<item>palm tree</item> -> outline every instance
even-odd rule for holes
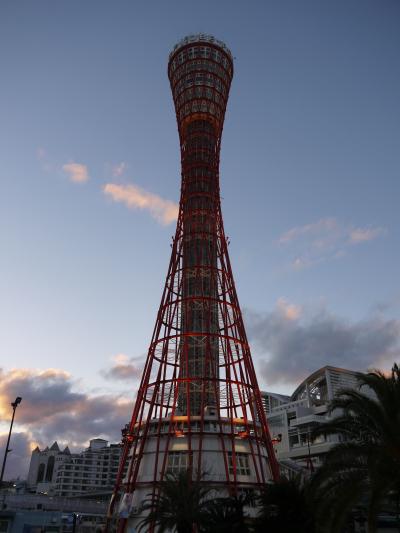
[[[314,519],[312,506],[309,498],[307,481],[300,476],[290,480],[283,477],[277,482],[267,485],[259,499],[261,510],[255,524],[255,531],[261,533],[265,532],[284,533],[292,532],[303,533],[312,533],[315,531],[314,524]]]
[[[203,532],[224,533],[245,533],[250,531],[249,526],[249,520],[245,512],[244,508],[252,503],[254,499],[250,494],[242,495],[228,497],[224,498],[222,497],[214,499],[208,501],[206,507],[206,525],[202,530]]]
[[[327,454],[323,464],[313,477],[312,485],[317,504],[319,523],[329,532],[340,532],[346,517],[355,506],[361,504],[366,507],[368,519],[368,531],[372,533],[376,530],[375,526],[376,516],[383,501],[399,495],[400,483],[400,369],[396,363],[388,377],[378,370],[358,375],[360,385],[359,389],[345,389],[331,402],[330,411],[340,410],[337,416],[317,429],[313,435],[341,435],[343,440],[334,446]],[[367,393],[365,387],[370,388]]]
[[[205,487],[201,481],[192,480],[192,474],[191,470],[186,470],[178,473],[167,473],[164,479],[160,484],[160,489],[154,500],[150,497],[145,501],[142,507],[143,511],[149,511],[148,515],[139,523],[139,531],[151,531],[156,527],[158,533],[162,533],[168,531],[175,531],[178,533],[191,533],[201,531],[206,521],[207,496],[211,489]]]

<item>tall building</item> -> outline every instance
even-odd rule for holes
[[[219,169],[221,139],[227,101],[233,73],[233,57],[225,44],[208,35],[201,34],[184,38],[174,48],[169,56],[168,72],[177,118],[181,152],[182,179],[178,221],[165,285],[148,354],[131,421],[127,430],[116,490],[110,506],[110,515],[115,511],[120,518],[119,531],[135,526],[143,517],[141,504],[150,495],[157,496],[159,484],[167,472],[190,471],[193,479],[202,479],[222,495],[235,494],[242,490],[257,490],[279,474],[242,318],[228,253],[228,243],[224,230],[220,202]],[[123,477],[123,468],[129,463],[127,475]]]

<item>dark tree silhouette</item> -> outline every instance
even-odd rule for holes
[[[329,532],[340,532],[349,513],[357,505],[365,506],[368,518],[368,532],[375,532],[376,516],[384,500],[394,499],[398,501],[400,485],[400,370],[396,363],[388,376],[377,370],[357,376],[360,382],[359,389],[344,389],[331,403],[330,412],[338,412],[337,416],[315,430],[314,434],[341,434],[343,439],[328,452],[323,464],[313,477],[312,486],[320,527]]]
[[[259,501],[261,510],[255,524],[255,531],[260,533],[264,532],[285,533],[293,532],[300,533],[313,533],[316,531],[314,527],[314,515],[312,505],[309,498],[307,481],[300,476],[290,480],[283,478],[277,482],[267,486],[260,496]]]
[[[162,533],[166,531],[175,531],[178,533],[192,533],[202,531],[207,521],[206,517],[207,499],[211,489],[206,487],[202,481],[192,480],[192,474],[190,470],[186,470],[178,473],[167,473],[164,480],[160,485],[160,491],[156,496],[154,502],[150,498],[145,501],[142,507],[145,512],[149,511],[148,515],[143,519],[139,525],[139,531],[151,531],[155,526],[158,533]]]
[[[206,508],[206,523],[202,532],[229,533],[246,533],[252,531],[249,525],[250,521],[245,511],[245,507],[253,503],[254,499],[251,495],[240,495],[224,498],[218,498],[208,501]]]

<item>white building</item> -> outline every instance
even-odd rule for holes
[[[293,460],[299,466],[311,469],[319,465],[322,457],[333,445],[341,440],[341,435],[321,436],[315,439],[311,439],[311,432],[318,425],[328,420],[328,409],[330,401],[335,397],[340,389],[347,388],[357,388],[359,384],[356,372],[344,369],[327,366],[318,370],[306,378],[296,389],[291,397],[262,391],[263,400],[277,457],[282,467],[294,467]]]
[[[105,440],[97,438],[91,440],[88,448],[79,454],[72,455],[69,461],[63,463],[58,471],[54,489],[54,493],[59,496],[69,497],[78,496],[87,496],[98,493],[111,493],[114,487],[118,469],[121,451],[120,444],[110,444]]]
[[[239,487],[239,492],[254,492],[259,484],[252,459],[252,453],[261,461],[270,479],[268,457],[265,449],[260,446],[258,451],[253,448],[242,419],[235,420],[223,419],[220,427],[214,409],[207,408],[207,415],[203,418],[202,438],[200,432],[201,416],[192,416],[190,422],[191,433],[188,432],[188,421],[186,416],[175,416],[176,422],[174,432],[171,436],[171,417],[166,418],[162,421],[162,429],[159,440],[157,436],[159,421],[155,420],[150,423],[146,450],[139,464],[137,487],[134,493],[126,493],[121,501],[118,512],[120,517],[130,519],[127,531],[133,531],[145,516],[143,509],[143,504],[152,490],[153,482],[153,473],[159,457],[158,468],[161,469],[161,461],[164,457],[166,461],[166,472],[177,473],[187,470],[190,460],[196,467],[198,463],[199,451],[203,446],[203,461],[202,465],[205,470],[205,478],[209,484],[210,488],[214,489],[213,496],[218,497],[229,496],[228,490],[225,485],[227,468],[230,481],[236,481]],[[252,425],[251,431],[259,431],[259,424],[255,422],[246,422]],[[227,452],[227,464],[222,460],[224,448]],[[133,457],[131,450],[130,459],[134,466],[137,459]],[[235,426],[233,443],[231,428],[233,422]],[[247,510],[250,515],[255,514],[255,509],[251,508]],[[166,454],[167,443],[169,447]]]
[[[54,486],[58,471],[58,470],[63,463],[71,458],[71,454],[68,447],[61,451],[56,441],[52,446],[41,450],[37,447],[33,450],[29,470],[27,481],[27,484],[30,491],[38,493],[47,493],[51,492]]]
[[[88,496],[101,493],[110,494],[114,486],[118,470],[121,448],[119,444],[110,444],[104,439],[97,438],[91,440],[87,449],[80,453],[71,453],[67,446],[62,452],[56,442],[50,447],[42,451],[37,447],[32,453],[28,477],[28,487],[31,492],[67,497],[82,496]]]

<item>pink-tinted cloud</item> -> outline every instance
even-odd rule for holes
[[[279,298],[276,303],[276,309],[282,316],[288,320],[297,320],[301,315],[301,306],[299,306],[289,302],[284,298]]]
[[[167,225],[175,221],[178,215],[178,205],[172,201],[164,199],[157,195],[132,184],[128,185],[120,185],[112,183],[108,183],[103,188],[104,193],[112,198],[116,202],[122,203],[131,209],[139,209],[148,211],[152,217],[162,224]]]
[[[355,228],[350,231],[349,236],[349,240],[350,244],[358,244],[373,240],[385,233],[385,229],[380,227],[374,228]]]
[[[48,369],[44,371],[35,371],[27,369],[14,369],[8,372],[0,372],[0,422],[9,410],[9,403],[17,396],[23,396],[23,408],[18,408],[18,421],[23,424],[31,424],[39,417],[43,419],[49,416],[53,416],[58,413],[67,410],[73,410],[85,398],[84,394],[72,392],[72,384],[70,375],[64,371],[55,369]]]
[[[83,164],[71,162],[62,166],[63,171],[67,173],[71,182],[78,183],[84,183],[89,180],[89,176],[87,166]]]
[[[139,378],[140,378],[143,371],[144,363],[144,357],[129,357],[125,354],[118,354],[112,358],[112,366],[109,368],[101,371],[101,373],[104,377],[117,380],[133,382]]]
[[[123,398],[116,395],[93,395],[78,389],[70,375],[63,370],[49,369],[43,371],[24,369],[22,370],[0,371],[0,421],[5,429],[9,423],[12,409],[9,404],[18,396],[22,396],[22,402],[17,410],[14,429],[15,433],[23,434],[27,443],[44,447],[51,444],[56,440],[62,445],[69,445],[72,449],[79,450],[86,446],[90,438],[102,437],[114,442],[120,441],[120,429],[130,420],[133,404],[133,397]],[[22,465],[26,464],[27,460],[25,456],[20,469],[16,468],[11,475],[20,474],[23,478],[27,474]],[[11,448],[15,448],[12,441]]]

